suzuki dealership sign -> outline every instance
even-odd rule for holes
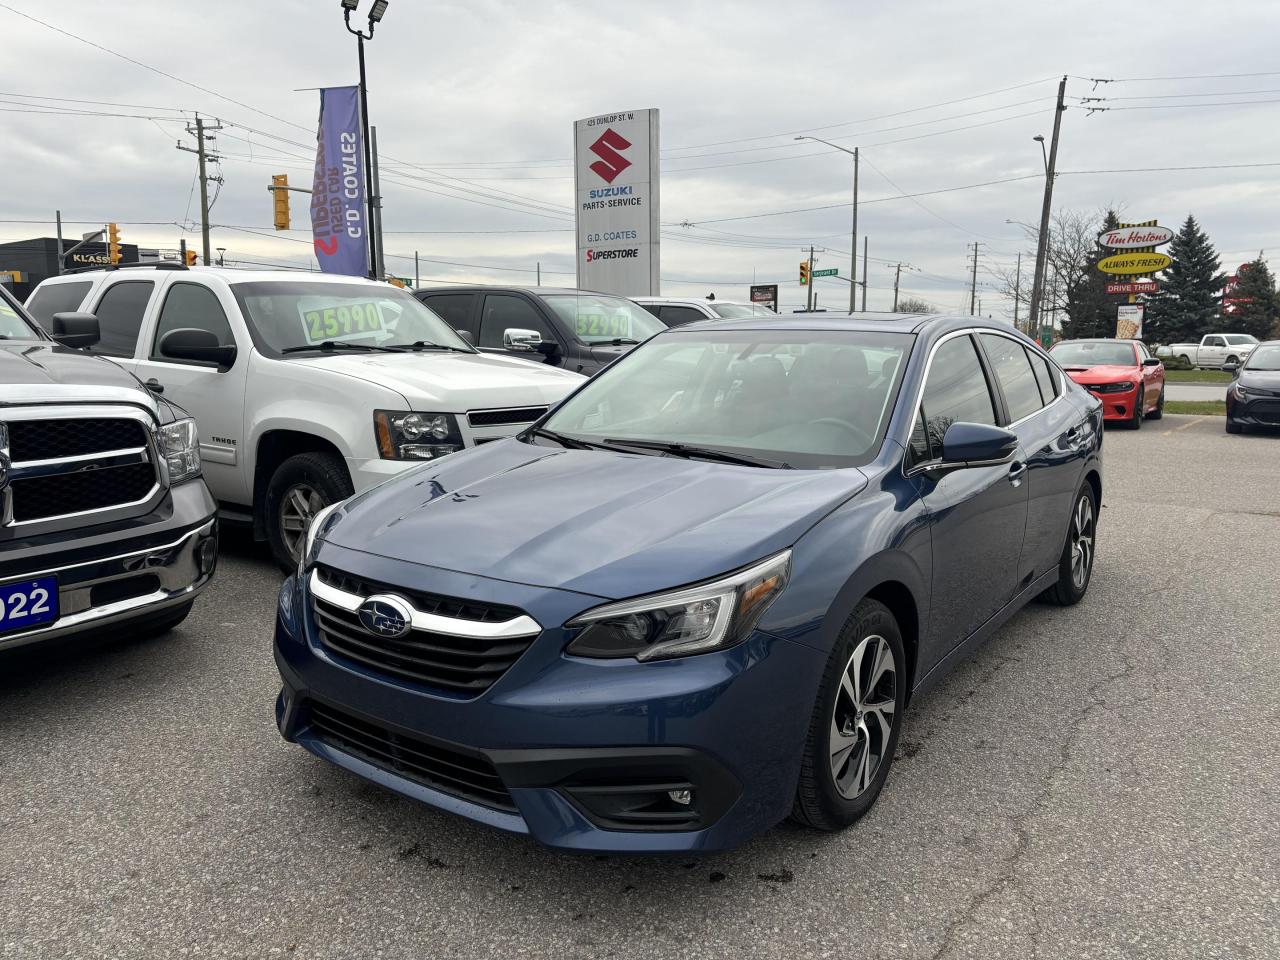
[[[607,114],[577,121],[574,128],[577,287],[626,296],[659,295],[660,255],[659,190],[659,110],[653,109]]]

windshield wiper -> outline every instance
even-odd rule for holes
[[[640,343],[637,339],[619,337],[605,340],[594,340],[590,342],[590,346],[603,345],[634,345]]]
[[[538,427],[528,431],[526,435],[533,436],[539,436],[553,441],[571,449],[598,449],[611,450],[616,449],[608,443],[589,441],[565,435],[542,427]]]
[[[308,351],[332,352],[336,350],[349,350],[404,353],[405,348],[354,343],[343,341],[326,340],[316,344],[295,346],[286,348],[280,351],[282,355]]]
[[[766,467],[776,469],[793,469],[790,464],[782,461],[736,453],[716,448],[673,442],[609,438],[604,442],[611,446],[626,446],[671,453],[688,459],[699,458],[741,465]]]
[[[416,352],[420,351],[435,350],[470,353],[474,351],[454,346],[434,343],[434,342],[419,340],[411,344],[400,347],[400,349],[412,351]]]

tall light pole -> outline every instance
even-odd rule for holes
[[[1040,322],[1040,301],[1044,286],[1044,277],[1048,252],[1048,233],[1062,113],[1065,109],[1064,102],[1067,77],[1063,76],[1060,82],[1057,95],[1051,144],[1046,154],[1043,136],[1037,135],[1034,139],[1040,143],[1045,170],[1045,184],[1038,238],[1037,251],[1029,316],[1029,323],[1034,335],[1038,333]]]
[[[821,143],[852,156],[854,165],[851,242],[850,295],[849,312],[853,314],[856,310],[857,270],[857,241],[858,202],[859,156],[858,148],[848,149],[820,138],[802,135],[794,137],[796,141],[809,140]]]
[[[390,0],[374,0],[368,16],[368,34],[351,26],[351,14],[359,7],[359,0],[341,0],[347,30],[358,38],[358,51],[360,106],[364,152],[366,195],[366,228],[369,240],[369,277],[377,279],[378,248],[382,239],[375,229],[376,211],[380,204],[380,198],[376,192],[376,180],[373,173],[373,160],[367,98],[367,86],[364,47],[365,40],[372,40],[376,24],[382,20]]]

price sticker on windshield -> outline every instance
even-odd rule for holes
[[[318,298],[302,298],[299,303],[299,312],[303,326],[303,335],[308,344],[313,345],[328,341],[338,341],[374,338],[381,339],[385,326],[380,304],[376,302],[344,302],[340,304],[317,302]]]
[[[576,332],[581,336],[606,337],[630,337],[630,318],[622,314],[607,315],[600,313],[585,313],[579,312],[576,319]]]

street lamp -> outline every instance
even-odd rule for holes
[[[1032,138],[1033,140],[1039,143],[1042,151],[1042,158],[1045,171],[1048,172],[1048,159],[1045,144],[1045,138],[1041,135],[1037,135]]]
[[[851,239],[850,296],[849,313],[856,313],[857,269],[857,241],[859,152],[858,148],[848,149],[826,140],[816,137],[800,135],[795,137],[796,141],[810,140],[821,143],[852,156],[854,163],[852,217]],[[810,285],[814,280],[810,278]]]
[[[218,247],[216,248],[218,255],[218,266],[225,266],[225,253],[227,248],[223,247]]]
[[[372,152],[367,99],[367,86],[364,47],[365,40],[372,40],[376,24],[382,20],[388,6],[388,0],[375,0],[368,15],[368,33],[351,26],[351,14],[358,8],[359,0],[341,0],[345,24],[348,31],[357,37],[358,43],[360,106],[364,152],[366,195],[366,224],[369,241],[370,266],[369,277],[378,279],[378,245],[380,238],[375,227],[376,210],[380,207],[380,197],[375,194],[374,186]]]

